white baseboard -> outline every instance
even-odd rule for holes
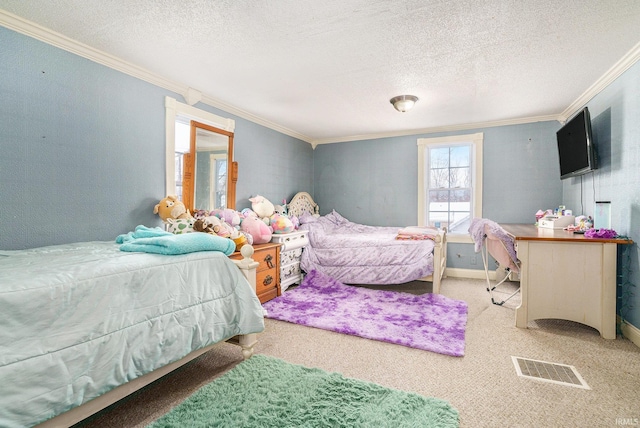
[[[473,269],[453,268],[447,267],[445,273],[447,277],[463,278],[478,279],[486,279],[484,270]],[[489,271],[490,279],[495,280],[495,271]]]
[[[640,347],[640,329],[631,324],[630,324],[625,321],[621,321],[618,316],[618,320],[621,324],[621,329],[623,336],[628,339],[637,346]]]

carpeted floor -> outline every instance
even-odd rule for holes
[[[442,282],[442,293],[450,298],[467,300],[469,310],[467,324],[465,357],[453,357],[274,320],[266,319],[266,330],[259,337],[256,353],[277,357],[291,363],[317,368],[393,388],[445,400],[460,411],[460,427],[616,427],[626,420],[640,420],[640,348],[622,337],[612,341],[602,339],[594,329],[573,322],[549,320],[532,323],[527,330],[514,327],[514,309],[519,303],[516,297],[501,308],[490,303],[483,281],[448,278]],[[80,426],[105,428],[143,427],[164,414],[199,388],[227,371],[242,360],[239,348],[229,344],[221,344],[202,357],[85,422]],[[516,376],[511,356],[516,356],[574,366],[592,389],[588,390],[527,379]],[[402,291],[417,293],[430,291],[430,283],[418,283],[399,286]]]
[[[208,427],[212,426],[233,428],[334,427],[381,427],[407,428],[422,427],[458,428],[459,413],[443,400],[392,389],[369,382],[344,377],[338,373],[329,373],[319,369],[290,364],[280,359],[258,354],[239,364],[230,371],[197,391],[178,406],[152,424],[149,428]],[[251,388],[239,388],[238,385],[251,385]]]

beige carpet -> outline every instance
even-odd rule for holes
[[[458,358],[267,319],[265,332],[260,335],[256,352],[280,358],[289,362],[341,373],[346,376],[373,382],[389,387],[440,398],[448,401],[461,412],[461,427],[615,427],[629,421],[640,421],[640,349],[623,337],[613,341],[603,340],[594,329],[573,322],[549,320],[531,323],[529,329],[517,329],[514,325],[514,309],[518,304],[518,296],[501,308],[491,304],[483,281],[447,278],[442,283],[442,293],[450,297],[467,301],[469,306],[465,357]],[[224,343],[193,362],[79,425],[85,427],[142,427],[166,412],[197,389],[233,367],[242,360],[238,347]],[[592,390],[588,390],[527,379],[517,376],[510,356],[514,356],[574,366]],[[403,291],[419,293],[429,291],[430,284],[418,283],[402,286]]]

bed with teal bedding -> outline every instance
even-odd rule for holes
[[[15,251],[0,251],[0,403],[0,427],[32,426],[86,403],[118,387],[173,363],[197,351],[235,336],[260,332],[264,329],[263,312],[254,290],[239,268],[222,252],[210,251],[168,256],[157,254],[120,251],[120,245],[112,242],[86,242]]]

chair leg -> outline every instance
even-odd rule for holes
[[[493,296],[491,297],[492,303],[496,305],[501,306],[506,302],[516,295],[520,290],[520,288],[519,288],[511,294],[505,299],[500,302],[496,302],[493,297]],[[507,276],[508,278],[508,275]]]
[[[504,278],[492,286],[491,281],[489,276],[488,265],[488,250],[485,244],[483,251],[481,251],[484,266],[485,270],[485,274],[487,283],[487,291],[489,292],[492,304],[496,305],[501,306],[506,302],[517,294],[521,290],[519,288],[505,299],[499,302],[494,298],[493,291],[499,286],[505,282],[509,277],[512,271],[508,268],[505,269],[506,274]]]

